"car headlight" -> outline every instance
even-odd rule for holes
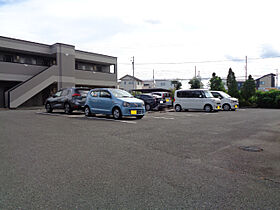
[[[237,103],[239,101],[235,100],[231,100],[231,103]]]
[[[124,102],[123,105],[125,107],[129,107],[130,105],[130,103],[126,102]]]

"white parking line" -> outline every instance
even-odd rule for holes
[[[102,118],[91,116],[93,117],[87,117],[83,115],[70,115],[58,114],[54,113],[40,112],[36,112],[36,114],[48,115],[57,116],[62,116],[70,118],[86,118],[99,120],[110,121],[125,123],[130,124],[135,124],[138,122],[132,121],[118,120],[106,118]]]
[[[73,118],[82,118],[86,116],[82,115],[69,115],[66,117]]]
[[[154,117],[154,116],[151,118],[160,119],[165,119],[170,120],[174,120],[174,118],[162,117]]]
[[[63,116],[60,114],[53,113],[41,112],[36,112],[36,114],[48,115],[59,116]]]
[[[118,122],[132,124],[136,124],[136,122],[134,121],[130,121],[118,120],[105,118],[91,117],[87,117],[85,118],[92,119],[100,120],[111,121]]]

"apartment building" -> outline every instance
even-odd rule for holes
[[[76,50],[75,46],[61,43],[57,43],[49,45],[22,40],[5,37],[0,36],[0,107],[16,108],[22,106],[42,105],[47,97],[59,89],[69,87],[80,86],[93,88],[96,87],[117,87],[117,58],[110,56]]]

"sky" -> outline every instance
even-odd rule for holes
[[[203,78],[210,78],[213,72],[225,79],[230,67],[234,71],[237,79],[245,79],[245,56],[248,60],[247,70],[255,79],[265,74],[276,73],[276,69],[280,69],[280,52],[279,1],[275,0],[192,0],[175,0],[171,1],[159,0],[143,0],[139,1],[129,0],[16,0],[0,0],[0,36],[4,36],[52,45],[58,42],[74,45],[76,49],[118,57],[118,79],[127,74],[132,75],[132,59],[134,55],[135,67],[135,76],[140,79],[147,80],[152,79],[154,69],[156,79],[191,79],[195,74],[195,70]]]

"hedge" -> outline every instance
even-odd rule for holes
[[[266,92],[262,91],[257,91],[256,94],[255,103],[256,103],[258,107],[263,108],[280,108],[280,90],[271,90]]]

